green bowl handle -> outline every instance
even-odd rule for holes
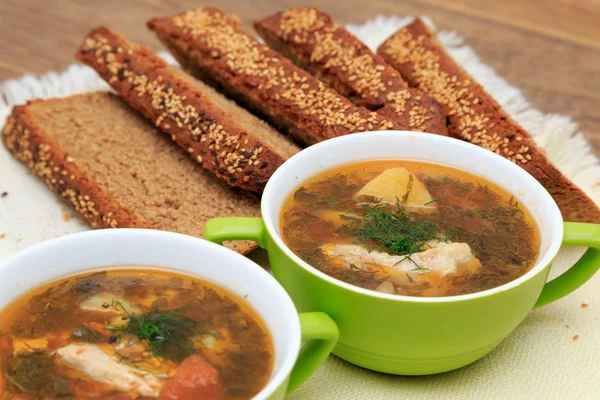
[[[329,355],[337,343],[339,338],[339,331],[335,322],[327,314],[320,312],[308,312],[299,314],[301,329],[302,340],[307,341],[303,346],[290,376],[287,393],[291,393],[309,378],[320,366]]]
[[[600,268],[600,224],[596,224],[564,222],[564,233],[562,247],[575,246],[581,246],[590,247],[580,259],[566,272],[551,281],[546,283],[534,307],[535,308],[548,304],[561,298],[569,294],[577,289],[593,276]]]
[[[204,233],[204,238],[209,241],[220,244],[227,240],[248,240],[256,242],[262,248],[266,248],[266,232],[262,218],[242,217],[225,217],[221,218],[215,218],[210,220],[205,224]]]

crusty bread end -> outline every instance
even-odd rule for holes
[[[440,43],[435,35],[422,20],[418,19],[396,32],[379,47],[378,52],[387,62],[396,68],[410,85],[426,92],[440,103],[449,121],[448,129],[450,136],[473,143],[496,153],[519,165],[533,176],[546,188],[558,205],[565,221],[600,223],[600,209],[591,198],[565,176],[550,162],[541,149],[537,147],[531,135],[514,121],[510,117],[490,94],[453,60]]]

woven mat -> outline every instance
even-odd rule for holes
[[[456,371],[428,377],[404,377],[379,374],[356,367],[335,357],[330,357],[319,371],[289,398],[293,400],[308,399],[600,399],[600,273],[579,290],[560,301],[532,312],[513,334],[482,360]],[[452,56],[494,95],[513,118],[529,131],[555,164],[600,204],[600,167],[587,142],[571,119],[565,116],[544,114],[532,108],[519,91],[497,76],[492,69],[481,62],[471,48],[462,44],[462,39],[453,32],[439,32],[439,37]],[[74,216],[56,196],[0,146],[0,192],[7,192],[6,196],[0,198],[0,234],[6,235],[0,242],[0,258],[41,241],[65,234],[90,229],[87,225]],[[0,121],[4,121],[12,106],[33,98],[65,96],[86,91],[110,89],[90,68],[74,64],[62,73],[50,72],[39,78],[27,76],[0,84]],[[412,18],[379,17],[362,25],[353,25],[348,28],[374,48],[395,30],[409,22]],[[552,277],[565,270],[582,254],[584,249],[569,249],[560,253],[553,267]],[[252,257],[263,265],[265,257],[259,252]],[[174,62],[168,54],[160,53],[168,60]]]

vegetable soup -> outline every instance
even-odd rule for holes
[[[2,361],[2,373],[0,377],[0,399],[74,399],[97,398],[117,400],[126,399],[160,399],[183,400],[250,399],[262,389],[270,377],[273,359],[273,346],[265,325],[256,313],[242,300],[221,288],[195,278],[163,270],[127,268],[74,276],[45,285],[19,298],[0,313],[0,357]]]
[[[535,264],[540,244],[539,233],[530,213],[505,190],[472,174],[446,166],[425,162],[384,160],[358,163],[342,166],[313,177],[296,189],[286,201],[282,210],[280,223],[283,239],[291,250],[310,265],[335,278],[360,287],[390,294],[433,297],[468,294],[500,286],[523,275]]]

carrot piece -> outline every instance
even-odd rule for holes
[[[109,330],[105,328],[105,325],[98,322],[90,322],[86,324],[85,324],[88,328],[104,336],[108,337],[112,335],[112,331]]]
[[[163,386],[159,396],[159,400],[194,400],[198,399],[207,400],[220,400],[224,398],[224,391],[222,383],[216,369],[199,355],[193,354],[185,359],[177,368],[174,376],[167,380]]]
[[[6,334],[2,336],[0,336],[0,351],[4,352],[8,352],[12,353],[13,351],[13,340],[11,335],[10,334]]]
[[[125,347],[119,350],[119,354],[127,357],[135,355],[140,355],[146,351],[147,347],[147,342],[143,341],[127,347]]]

